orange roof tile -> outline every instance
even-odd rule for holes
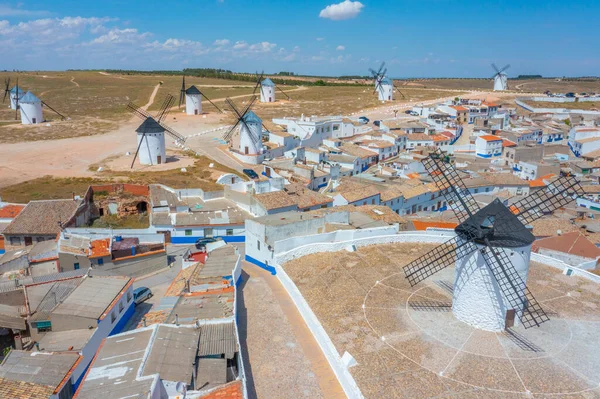
[[[498,107],[498,104],[497,103],[489,102],[482,102],[482,104],[487,106],[490,107]]]
[[[242,385],[241,381],[237,380],[227,385],[221,387],[204,396],[201,397],[201,399],[242,399],[243,397],[242,389]]]
[[[420,231],[424,231],[428,228],[438,228],[453,229],[458,226],[458,224],[450,222],[436,222],[424,221],[412,220],[412,222],[415,228],[415,230]]]
[[[502,146],[505,147],[513,147],[517,145],[517,144],[510,140],[506,139],[503,138],[502,141],[503,141]]]
[[[0,208],[0,218],[5,218],[12,219],[16,217],[22,210],[26,206],[24,205],[18,205],[10,204]]]
[[[92,258],[102,257],[111,255],[110,248],[110,238],[106,238],[104,239],[94,240],[90,242],[91,246],[91,253],[89,257]]]
[[[438,142],[447,141],[449,140],[449,138],[445,136],[440,134],[437,134],[432,136],[434,142]]]
[[[600,256],[600,249],[593,243],[578,231],[574,231],[560,236],[555,236],[534,241],[533,249],[537,252],[541,248],[552,250],[582,257],[594,259]]]
[[[463,106],[458,105],[456,106],[451,106],[451,108],[453,108],[458,111],[468,111],[468,108],[467,108]]]
[[[416,179],[420,178],[420,174],[418,173],[410,173],[406,175],[408,178],[412,179]]]
[[[483,135],[478,137],[484,140],[489,142],[490,141],[500,141],[503,139],[497,136],[491,135]]]

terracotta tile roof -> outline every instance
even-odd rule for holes
[[[533,228],[532,234],[537,237],[546,237],[553,236],[557,235],[558,229],[563,234],[579,231],[579,227],[568,220],[550,216],[549,216],[536,220],[530,224]]]
[[[451,106],[451,108],[453,108],[458,111],[465,112],[463,111],[468,111],[468,108],[467,108],[463,106],[458,105],[456,106]]]
[[[25,207],[25,205],[20,205],[11,204],[7,205],[3,206],[5,207],[0,208],[0,218],[12,219],[16,217]]]
[[[243,399],[243,393],[242,384],[239,380],[223,386],[219,388],[204,396],[200,397],[202,399]]]
[[[421,184],[414,186],[405,186],[403,190],[404,195],[405,199],[409,199],[429,192],[439,192],[439,190],[435,184],[436,183],[429,183],[427,184]]]
[[[420,178],[420,174],[418,173],[410,173],[405,175],[407,176],[407,177],[411,179],[416,179]]]
[[[373,148],[386,148],[393,147],[396,145],[388,141],[382,140],[366,140],[361,143],[361,145]]]
[[[297,203],[298,208],[302,209],[312,207],[314,206],[327,204],[334,201],[329,197],[309,189],[299,184],[292,183],[285,186],[284,189],[287,194]]]
[[[533,245],[533,248],[536,252],[542,248],[565,253],[572,255],[594,259],[600,256],[600,248],[599,248],[578,231],[557,236],[536,240]]]
[[[361,159],[365,159],[371,157],[377,156],[377,153],[363,148],[359,146],[351,144],[345,144],[339,147],[339,148],[343,153],[354,156],[360,157]]]
[[[517,146],[517,144],[510,140],[502,138],[503,142],[502,146],[505,147],[513,147]]]
[[[596,194],[600,193],[600,185],[596,184],[597,185],[582,185],[583,190],[588,194]]]
[[[2,234],[29,234],[34,235],[38,234],[45,235],[51,235],[60,233],[59,222],[66,223],[70,221],[81,202],[80,200],[55,200],[31,201],[9,225]]]
[[[498,107],[498,104],[493,102],[482,102],[482,106],[483,105],[490,107]]]
[[[410,141],[433,141],[432,135],[431,137],[430,135],[423,133],[413,133],[407,135],[407,140]]]
[[[430,136],[432,137],[434,142],[439,142],[448,141],[449,139],[447,136],[440,134]]]
[[[447,222],[422,221],[416,220],[412,220],[415,230],[420,231],[424,231],[428,228],[436,228],[453,229],[459,225],[457,223]]]
[[[91,241],[91,253],[88,257],[93,258],[102,257],[111,255],[110,248],[110,244],[111,238],[105,238],[103,239],[95,240]]]
[[[502,139],[502,138],[497,136],[491,135],[483,135],[478,137],[488,142],[495,141],[501,141]]]
[[[444,131],[439,134],[442,135],[450,139],[454,138],[455,136],[455,134],[449,131]]]
[[[477,174],[486,180],[496,186],[528,186],[528,182],[523,180],[516,176],[511,173],[485,173],[481,172]]]
[[[29,382],[21,381],[16,381],[0,378],[0,398],[15,399],[47,399],[54,393],[54,388]]]
[[[282,191],[274,191],[276,192],[271,192],[260,194],[255,195],[254,197],[257,201],[261,203],[265,209],[270,210],[293,206],[297,204],[286,192]]]
[[[370,186],[364,186],[364,187],[348,191],[344,191],[341,195],[350,203],[356,202],[380,194],[380,191],[376,187]]]

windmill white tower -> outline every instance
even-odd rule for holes
[[[260,88],[260,102],[267,103],[276,101],[275,93],[277,88],[282,94],[284,94],[289,101],[290,97],[282,90],[268,77],[263,79],[264,75],[264,71],[260,75],[256,72],[257,81],[252,94],[256,94],[256,90]]]
[[[4,89],[3,104],[8,96],[11,110],[18,110],[18,103],[21,98],[26,94],[18,85],[18,77],[17,79],[17,83],[14,87],[10,88],[10,84],[11,78],[5,78],[5,87]]]
[[[239,145],[232,148],[241,154],[248,155],[259,155],[265,153],[265,148],[262,143],[263,129],[263,124],[261,118],[252,111],[250,109],[256,100],[256,97],[252,97],[245,109],[241,112],[238,110],[230,99],[225,99],[238,119],[231,129],[223,136],[223,140],[230,142],[237,126],[239,126]]]
[[[154,118],[150,116],[136,129],[138,148],[139,149],[138,153],[140,164],[145,165],[158,165],[166,162],[165,130]]]
[[[202,115],[202,97],[201,93],[196,86],[192,85],[185,91],[185,95],[186,113],[188,115]]]
[[[387,70],[388,69],[384,69],[385,65],[384,61],[377,72],[369,67],[369,70],[373,77],[375,87],[373,93],[378,92],[378,99],[381,101],[393,101],[393,93],[395,89],[403,98],[405,98],[404,94],[394,85],[393,80],[386,76]]]
[[[25,125],[43,123],[42,101],[34,95],[29,91],[19,99],[17,103],[20,111],[21,117],[21,123]]]
[[[195,86],[193,85],[186,89],[185,80],[185,75],[182,78],[182,85],[180,90],[179,107],[185,102],[186,112],[187,115],[202,115],[202,96],[208,101],[220,112],[223,111],[214,103],[203,93]]]
[[[165,133],[175,139],[175,144],[181,147],[185,144],[185,137],[181,135],[165,124],[163,122],[176,99],[172,96],[168,94],[156,116],[152,116],[143,109],[132,103],[127,104],[127,109],[143,120],[143,123],[136,129],[137,137],[137,149],[131,164],[131,169],[139,155],[141,165],[157,165],[167,162],[166,153],[166,146]]]
[[[493,69],[497,72],[494,74],[492,78],[494,82],[494,91],[503,91],[508,90],[508,77],[504,72],[511,66],[507,64],[507,65],[501,69],[498,69],[496,65],[492,63],[491,65]]]
[[[456,318],[476,328],[491,331],[500,331],[520,323],[526,328],[540,325],[549,319],[526,285],[529,268],[531,245],[536,239],[525,226],[548,213],[567,205],[584,192],[577,180],[570,177],[561,177],[550,184],[546,189],[537,192],[512,205],[510,209],[497,199],[481,209],[456,171],[443,160],[443,154],[438,152],[423,161],[423,165],[438,188],[443,191],[446,201],[450,204],[460,224],[455,228],[456,236],[405,266],[404,273],[409,282],[413,286],[448,266],[456,264],[453,290],[452,311]]]
[[[269,78],[263,79],[260,85],[260,101],[263,102],[275,102],[275,83]]]
[[[384,77],[379,81],[379,85],[377,86],[378,98],[381,101],[393,101],[393,94],[394,86],[392,80],[388,77]]]

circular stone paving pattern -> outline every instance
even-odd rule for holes
[[[448,383],[495,391],[501,396],[518,394],[525,397],[578,394],[574,397],[600,397],[600,311],[595,298],[586,297],[586,291],[570,285],[567,279],[563,286],[544,279],[543,270],[548,266],[536,265],[536,272],[531,274],[528,284],[551,320],[539,326],[526,329],[519,325],[498,333],[482,331],[457,320],[452,314],[452,282],[454,278],[454,268],[450,267],[411,288],[401,271],[378,281],[368,290],[363,303],[364,315],[369,326],[385,345],[405,360],[432,372],[441,377]]]

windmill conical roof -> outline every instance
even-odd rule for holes
[[[274,87],[275,85],[275,83],[269,78],[267,78],[263,80],[261,84],[263,86],[270,86]]]
[[[41,103],[41,100],[34,95],[34,94],[29,91],[22,97],[21,97],[19,101],[22,103]]]
[[[11,94],[16,94],[17,90],[21,96],[25,94],[25,93],[22,88],[18,87],[19,86],[14,86],[10,91]]]
[[[136,132],[141,133],[162,133],[166,130],[152,117],[148,117],[136,130]]]
[[[199,89],[196,86],[192,85],[185,91],[186,94],[191,95],[200,95],[201,93]]]
[[[245,114],[243,118],[246,123],[252,122],[255,123],[262,124],[262,122],[261,118],[252,111],[250,110]]]
[[[389,77],[385,77],[379,82],[383,85],[391,85],[393,84],[391,79]]]

